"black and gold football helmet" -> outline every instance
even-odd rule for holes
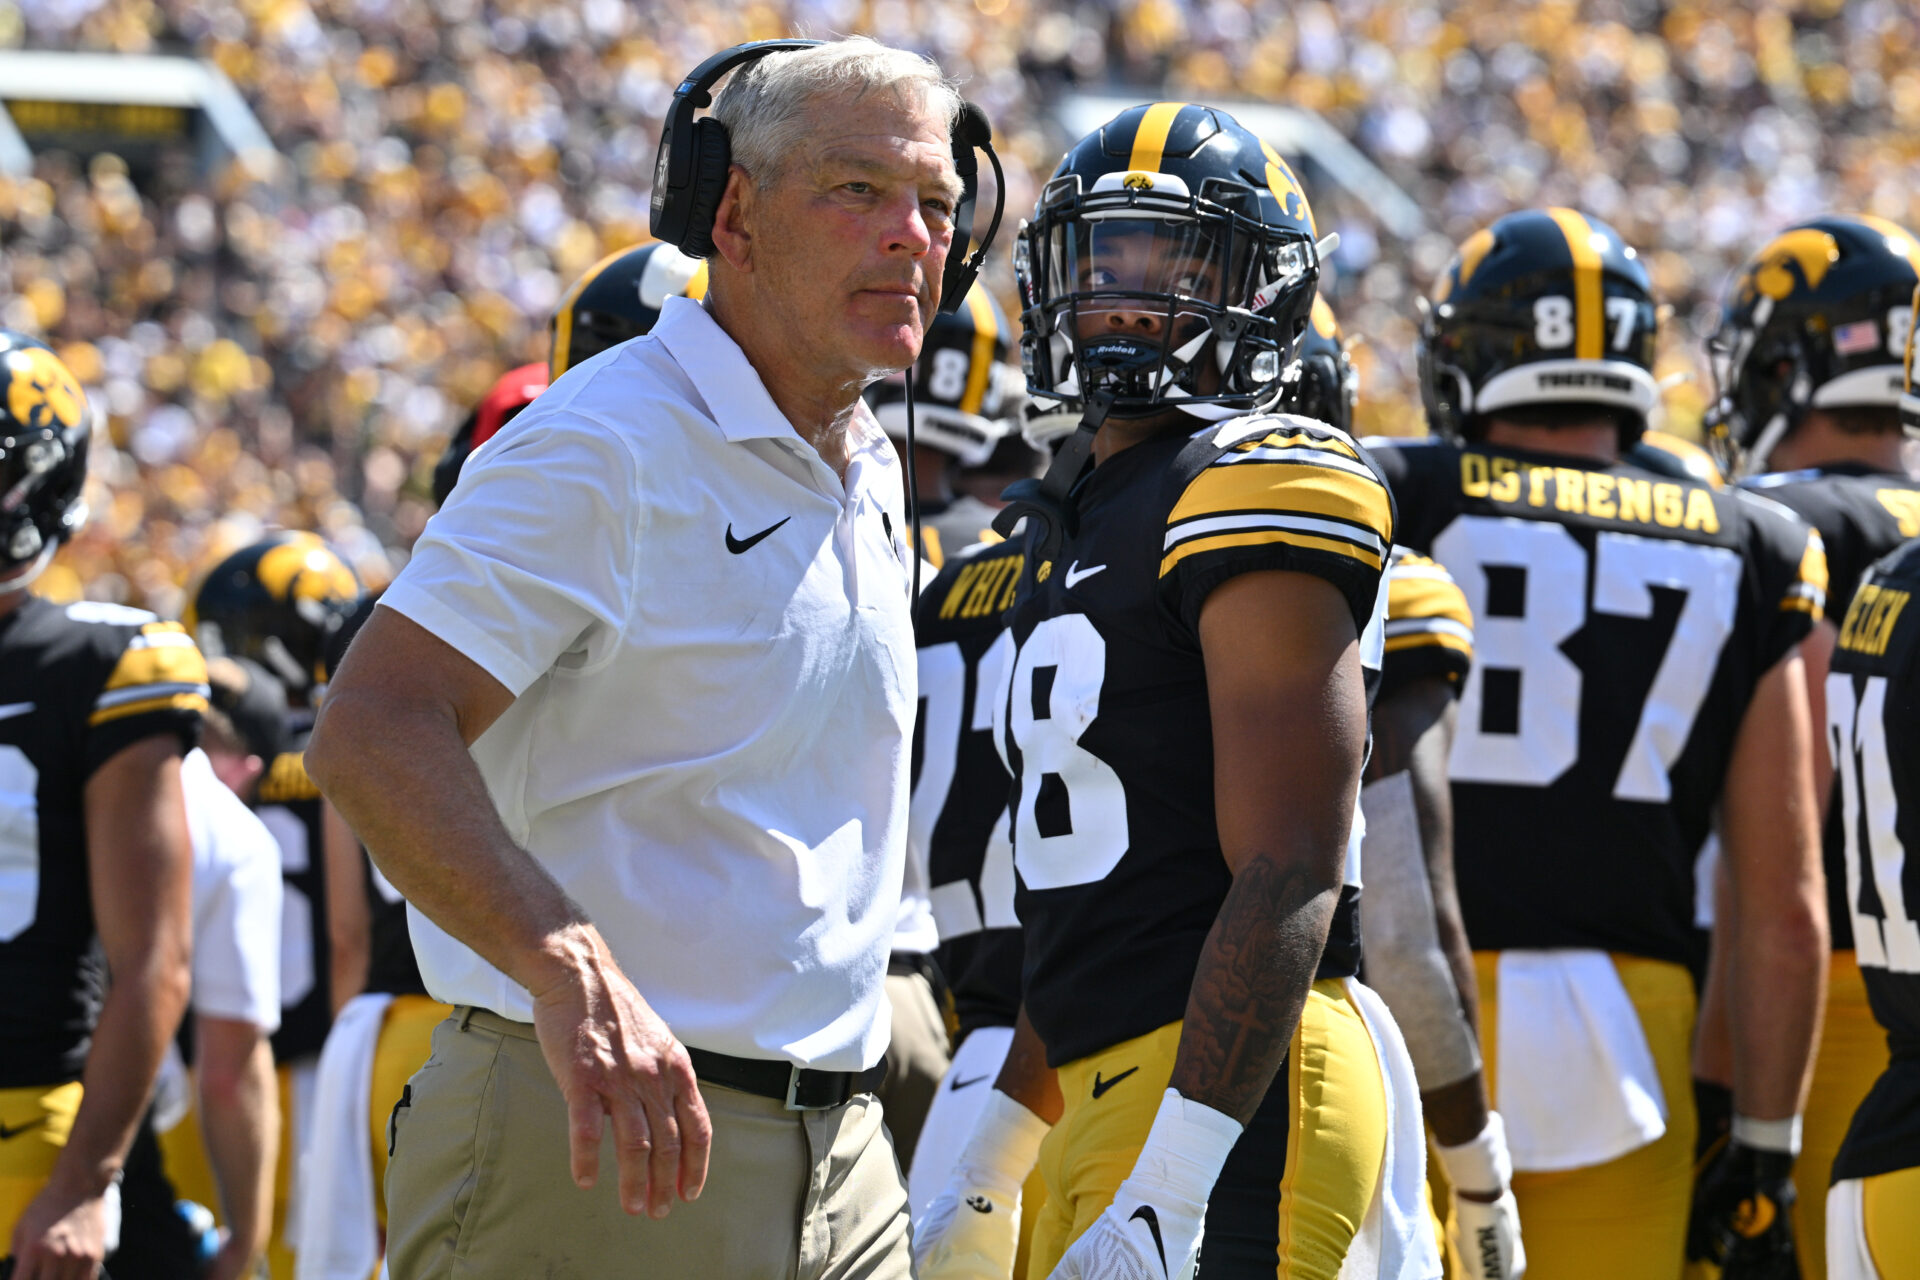
[[[1920,437],[1920,324],[1910,323],[1904,352],[1903,391],[1899,404],[1900,417],[1904,429],[1911,436]],[[1920,286],[1916,286],[1911,302],[1910,312],[1913,317],[1920,318]]]
[[[1898,405],[1904,382],[1903,361],[1913,318],[1913,295],[1920,282],[1920,240],[1896,224],[1871,216],[1823,216],[1787,228],[1746,262],[1731,281],[1718,328],[1708,343],[1715,398],[1707,417],[1708,439],[1725,462],[1737,462],[1745,472],[1762,471],[1773,448],[1813,409]]]
[[[1300,341],[1294,363],[1284,378],[1287,389],[1280,405],[1289,412],[1321,421],[1350,434],[1358,397],[1358,374],[1334,312],[1321,295],[1315,294],[1307,328]]]
[[[1009,401],[1019,397],[1009,394],[1011,331],[1003,311],[985,286],[975,283],[959,310],[937,314],[927,329],[914,371],[915,441],[953,456],[962,467],[982,466],[1009,431]],[[870,385],[864,394],[881,427],[894,439],[904,439],[906,416],[904,376],[896,374]]]
[[[1307,318],[1321,264],[1313,215],[1298,181],[1279,154],[1223,110],[1194,103],[1163,102],[1131,107],[1073,145],[1047,183],[1015,246],[1015,266],[1023,300],[1022,360],[1030,395],[1052,401],[1082,402],[1097,391],[1109,392],[1115,416],[1149,416],[1177,406],[1204,418],[1223,418],[1274,402]]]
[[[18,590],[32,581],[60,543],[79,529],[87,516],[83,493],[91,434],[90,413],[80,385],[56,354],[41,342],[14,331],[0,330],[0,590]]]
[[[1437,434],[1470,441],[1481,437],[1488,418],[1503,411],[1572,404],[1601,408],[1619,424],[1623,452],[1639,438],[1660,393],[1652,372],[1657,322],[1649,277],[1635,250],[1609,225],[1564,207],[1511,213],[1466,239],[1446,268],[1424,310],[1419,357],[1420,381],[1430,425]]]
[[[585,272],[564,295],[550,321],[550,374],[552,381],[591,357],[651,330],[667,297],[686,296],[699,301],[706,295],[707,263],[687,256],[671,245],[655,242],[621,250],[605,257]]]
[[[253,659],[282,681],[295,702],[305,702],[326,678],[324,659],[330,638],[344,623],[360,600],[362,587],[352,569],[314,533],[280,530],[230,555],[209,571],[194,593],[183,622],[209,656],[232,655]]]

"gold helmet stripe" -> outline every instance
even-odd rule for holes
[[[701,260],[686,287],[686,297],[697,302],[702,301],[706,295],[709,281],[708,261]]]
[[[1556,207],[1545,210],[1561,229],[1571,255],[1575,285],[1575,359],[1598,360],[1604,358],[1605,323],[1603,315],[1602,262],[1601,253],[1595,245],[1596,233],[1584,216],[1574,210]]]
[[[994,345],[998,335],[998,327],[991,301],[982,285],[976,283],[967,295],[966,303],[975,328],[967,383],[959,408],[964,413],[980,414],[991,383]]]
[[[1178,115],[1189,104],[1182,102],[1159,102],[1148,108],[1137,126],[1128,167],[1130,170],[1157,172],[1161,169],[1164,149],[1172,127]]]
[[[554,331],[549,360],[550,379],[557,380],[571,365],[571,346],[574,306],[580,296],[591,283],[614,262],[634,247],[628,246],[607,255],[590,267],[571,286],[558,304],[553,321]]]

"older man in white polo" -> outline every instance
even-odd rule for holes
[[[308,767],[415,909],[416,947],[428,987],[457,1007],[392,1120],[388,1261],[395,1280],[433,1276],[906,1277],[905,1193],[872,1091],[889,1034],[883,985],[902,874],[909,740],[916,696],[900,464],[858,396],[865,384],[914,360],[935,309],[959,191],[950,142],[958,95],[926,60],[857,38],[763,58],[734,75],[713,110],[730,131],[734,163],[718,208],[706,305],[670,298],[654,331],[573,369],[477,454],[341,667],[307,755]]]

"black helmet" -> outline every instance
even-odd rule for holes
[[[1920,323],[1910,322],[1904,353],[1903,392],[1899,404],[1900,416],[1903,427],[1910,436],[1920,437]],[[1909,312],[1915,321],[1920,321],[1920,286],[1916,286]]]
[[[1648,275],[1635,250],[1610,226],[1567,208],[1552,208],[1512,213],[1466,239],[1444,272],[1424,313],[1420,349],[1420,381],[1431,428],[1454,439],[1478,439],[1487,416],[1498,411],[1557,404],[1592,405],[1612,414],[1620,426],[1623,452],[1639,438],[1659,393],[1652,373],[1657,319]]]
[[[1194,407],[1202,417],[1224,417],[1272,402],[1306,320],[1321,264],[1312,214],[1295,176],[1278,154],[1224,111],[1196,104],[1165,102],[1129,108],[1073,146],[1046,185],[1014,251],[1023,304],[1022,357],[1030,394],[1056,401],[1079,401],[1094,388],[1110,391],[1116,416],[1149,416],[1172,406]]]
[[[706,295],[707,265],[684,254],[672,246],[657,242],[617,251],[594,264],[569,288],[551,319],[550,373],[553,380],[590,357],[652,330],[667,296],[685,296],[698,300]]]
[[[342,626],[361,597],[361,586],[352,569],[315,534],[281,530],[225,558],[204,577],[182,621],[208,654],[245,656],[264,666],[287,686],[289,693],[303,698],[326,679],[323,661],[331,635]]]
[[[916,441],[951,455],[963,466],[983,465],[1010,428],[1009,411],[1011,367],[1006,363],[1011,347],[1010,327],[999,305],[984,286],[976,283],[957,312],[937,314],[927,329],[915,368]],[[896,374],[869,386],[865,395],[883,429],[897,439],[904,439],[906,421],[904,376]]]
[[[1358,397],[1358,375],[1334,313],[1322,296],[1315,294],[1308,326],[1299,343],[1295,361],[1285,378],[1288,389],[1281,405],[1289,412],[1321,421],[1350,434]]]
[[[14,331],[0,331],[0,494],[0,575],[13,575],[6,585],[13,590],[29,583],[38,571],[16,574],[23,566],[43,565],[57,545],[77,531],[87,517],[83,494],[91,432],[90,414],[80,385],[59,358],[41,342]]]
[[[1708,416],[1709,438],[1726,459],[1738,457],[1746,471],[1762,470],[1774,446],[1814,408],[1898,405],[1904,381],[1902,367],[1913,296],[1920,279],[1920,240],[1894,223],[1868,216],[1825,216],[1797,224],[1774,238],[1742,267],[1732,281],[1718,328],[1708,343],[1716,397]]]

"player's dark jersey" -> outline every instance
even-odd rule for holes
[[[980,542],[991,533],[991,523],[998,510],[972,495],[962,495],[937,510],[922,509],[920,521],[924,557],[937,568],[944,567],[946,561],[961,551]]]
[[[1456,871],[1467,930],[1477,948],[1603,948],[1685,964],[1692,955],[1693,859],[1706,837],[1740,722],[1761,677],[1807,633],[1820,615],[1826,573],[1817,535],[1782,508],[1755,497],[1639,470],[1488,447],[1369,441],[1400,502],[1402,542],[1444,564],[1465,593],[1474,617],[1475,666],[1464,686],[1452,755]]]
[[[369,970],[365,990],[372,994],[397,995],[428,995],[412,947],[405,900],[368,859],[365,864],[367,875],[366,893],[370,916],[370,945]]]
[[[205,661],[182,627],[139,610],[88,602],[63,607],[31,596],[0,621],[0,989],[0,1088],[56,1085],[80,1078],[105,988],[105,963],[92,910],[84,808],[84,786],[98,768],[124,747],[159,734],[178,738],[183,754],[195,744],[208,693]]]
[[[1000,541],[956,552],[922,594],[916,612],[920,702],[914,746],[910,838],[927,855],[932,907],[939,935],[936,959],[952,990],[961,1037],[982,1026],[1012,1026],[1019,1005],[1022,945],[1014,904],[1014,870],[1008,826],[1009,774],[992,741],[993,708],[1013,649],[1005,618],[1021,578],[1024,560],[1020,546]]]
[[[322,796],[304,767],[303,753],[311,730],[311,714],[301,712],[291,729],[289,749],[274,760],[258,786],[255,811],[280,845],[283,880],[283,905],[281,958],[282,1022],[270,1040],[276,1062],[286,1062],[319,1053],[331,1024],[331,948],[328,927]]]
[[[1826,688],[1829,742],[1840,782],[1836,803],[1845,835],[1843,888],[1870,1006],[1888,1035],[1891,1063],[1859,1107],[1833,1168],[1834,1180],[1868,1177],[1920,1165],[1920,921],[1920,674],[1920,541],[1913,540],[1866,572],[1842,622]]]
[[[1442,565],[1403,547],[1394,547],[1389,563],[1387,607],[1380,695],[1381,699],[1410,682],[1425,677],[1442,678],[1458,690],[1472,666],[1472,614],[1463,593]]]
[[[1016,908],[1026,931],[1024,994],[1027,1012],[1056,1066],[1182,1018],[1203,944],[1231,884],[1216,825],[1211,718],[1197,624],[1212,589],[1242,572],[1285,570],[1319,575],[1346,595],[1374,687],[1379,665],[1384,562],[1392,539],[1392,502],[1378,472],[1348,437],[1315,421],[1276,415],[1156,438],[1125,450],[1095,468],[1073,494],[1074,516],[1058,559],[1034,567],[1034,585],[1013,610],[1014,666],[995,729],[1014,771],[1013,838],[1019,885]],[[1349,888],[1336,917],[1319,976],[1351,975],[1358,967],[1357,890]]]
[[[1829,573],[1826,616],[1837,623],[1844,618],[1857,583],[1869,566],[1908,539],[1920,536],[1920,483],[1902,474],[1888,474],[1863,465],[1842,463],[1790,472],[1766,474],[1743,481],[1741,486],[1783,504],[1820,532],[1825,547]],[[1854,949],[1851,918],[1844,892],[1844,836],[1835,804],[1830,799],[1823,840],[1833,950],[1844,951]]]

